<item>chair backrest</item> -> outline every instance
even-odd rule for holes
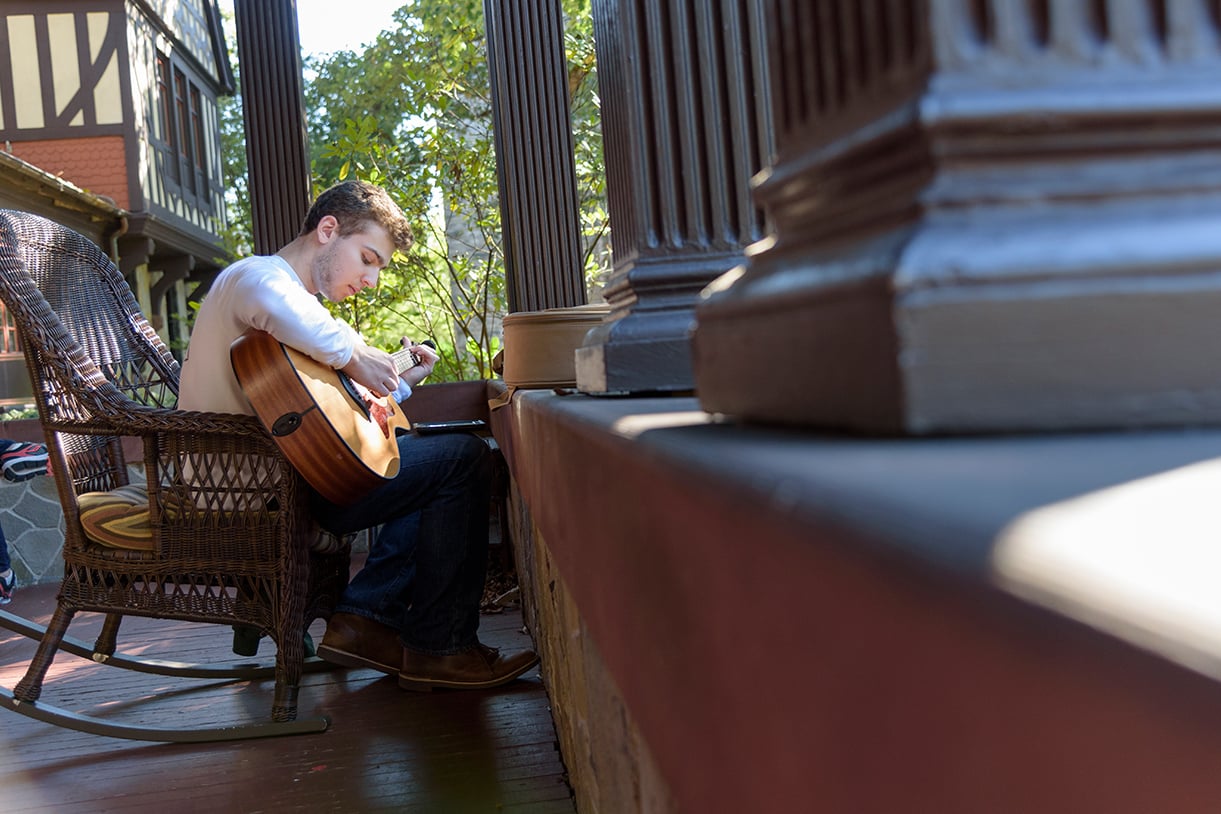
[[[95,244],[75,231],[37,215],[11,210],[0,210],[0,296],[18,328],[42,424],[47,432],[60,431],[65,454],[73,460],[72,477],[78,491],[110,489],[128,483],[121,450],[119,425],[131,427],[133,408],[173,408],[177,398],[179,365],[142,313],[126,280],[108,256]],[[74,429],[89,429],[89,435],[72,435]],[[112,437],[106,437],[107,427],[114,427]]]

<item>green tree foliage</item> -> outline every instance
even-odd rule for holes
[[[412,218],[417,240],[413,251],[387,269],[378,288],[336,306],[337,310],[372,341],[394,346],[399,336],[433,339],[443,353],[438,380],[490,377],[492,358],[499,346],[499,321],[505,312],[505,273],[501,242],[489,81],[481,0],[411,0],[395,13],[393,25],[361,53],[345,52],[307,61],[307,102],[315,184],[320,188],[352,176],[384,186]],[[564,0],[573,116],[588,241],[587,271],[592,281],[603,273],[606,221],[589,0]]]
[[[340,180],[355,177],[384,186],[412,220],[417,242],[406,257],[396,257],[377,288],[329,306],[376,345],[396,348],[400,336],[433,340],[442,351],[442,361],[431,380],[477,379],[491,376],[491,361],[499,346],[499,321],[507,309],[482,0],[408,0],[394,15],[392,25],[361,52],[344,51],[305,60],[305,97],[315,193]],[[565,41],[583,231],[587,237],[586,272],[592,290],[602,283],[608,264],[607,221],[590,0],[561,0],[565,19]],[[228,246],[236,257],[250,253],[252,242],[240,97],[222,106],[222,141],[230,190]]]
[[[228,224],[221,236],[231,257],[247,256],[253,251],[253,234],[245,144],[246,138],[240,90],[240,69],[236,59],[237,51],[236,43],[230,41],[229,49],[235,81],[240,91],[232,97],[222,97],[219,101],[222,175],[226,183],[226,211]]]
[[[562,0],[565,18],[565,39],[571,119],[577,180],[578,204],[585,249],[583,265],[588,288],[591,293],[597,292],[605,283],[610,271],[610,227],[606,199],[606,181],[601,130],[601,113],[597,88],[596,64],[590,0]]]

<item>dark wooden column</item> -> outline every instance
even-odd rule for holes
[[[775,240],[701,304],[693,343],[700,400],[705,409],[755,420],[889,432],[923,433],[1179,424],[1221,421],[1221,354],[1214,353],[1221,289],[1221,28],[1217,3],[966,0],[926,2],[767,0],[779,153],[755,193],[775,223]]]
[[[508,307],[511,312],[580,305],[586,302],[579,221],[561,7],[558,0],[484,0],[504,252],[506,262]]]
[[[235,14],[241,70],[240,78],[244,117],[255,252],[262,254],[272,254],[296,236],[310,204],[310,172],[303,99],[303,81],[295,0],[235,0]]]
[[[614,271],[604,293],[613,310],[604,324],[590,332],[577,355],[578,387],[586,393],[689,391],[693,385],[689,339],[696,299],[703,286],[742,260],[744,249],[763,235],[763,218],[750,199],[749,180],[770,158],[772,140],[760,0],[711,0],[695,4],[682,0],[594,0],[593,8],[614,261]]]

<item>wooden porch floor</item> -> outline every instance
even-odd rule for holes
[[[506,687],[491,691],[411,693],[400,690],[393,679],[370,670],[340,670],[306,673],[300,692],[300,715],[327,715],[332,722],[327,732],[220,744],[155,744],[82,734],[0,709],[0,811],[83,814],[212,810],[230,812],[377,812],[568,814],[576,811],[558,748],[549,703],[537,669]],[[270,711],[273,681],[219,682],[138,674],[60,653],[44,686],[43,700],[71,710],[164,726],[172,725],[167,716],[197,716],[205,722],[230,723],[266,719]],[[230,628],[132,618],[124,621],[119,648],[124,653],[178,661],[233,662]],[[0,684],[11,689],[21,677],[37,643],[0,628]],[[492,646],[529,647],[518,609],[482,616],[481,639]],[[57,585],[20,586],[8,611],[45,625],[53,610]],[[99,614],[78,614],[67,635],[91,643],[102,623]],[[272,646],[264,640],[259,656],[273,658]],[[318,642],[325,627],[319,621],[310,631]]]

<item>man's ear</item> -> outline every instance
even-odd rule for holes
[[[337,220],[334,216],[326,215],[320,219],[315,231],[318,237],[320,243],[325,244],[339,235],[339,225]]]

